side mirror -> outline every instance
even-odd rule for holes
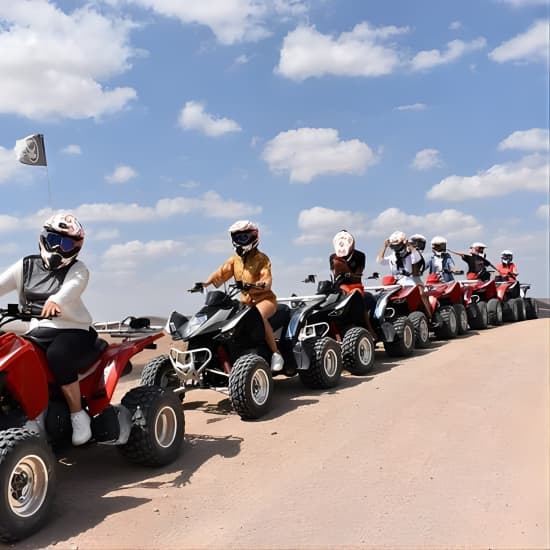
[[[310,274],[306,276],[306,280],[305,278],[302,282],[307,283],[315,283],[316,281],[316,277],[314,274]]]
[[[367,277],[367,279],[379,279],[379,273],[377,272],[373,272],[372,275]]]

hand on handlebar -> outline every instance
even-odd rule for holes
[[[60,306],[56,303],[52,301],[47,301],[44,305],[42,309],[41,316],[45,318],[55,317],[61,314],[61,310]]]

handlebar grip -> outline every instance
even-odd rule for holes
[[[204,284],[201,282],[196,282],[192,288],[187,290],[189,291],[187,292],[194,293],[199,292],[203,292],[204,290]]]

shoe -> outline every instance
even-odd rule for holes
[[[71,413],[72,435],[72,445],[77,446],[82,445],[91,439],[92,434],[91,429],[91,419],[84,409],[76,413]]]
[[[277,352],[272,353],[271,364],[271,368],[272,372],[279,372],[283,370],[284,362],[284,360],[281,354]]]

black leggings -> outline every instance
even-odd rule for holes
[[[78,378],[78,371],[85,366],[80,359],[91,354],[98,334],[92,328],[88,331],[79,329],[58,329],[47,327],[39,327],[26,334],[46,352],[48,365],[57,383],[62,386],[76,382]]]

